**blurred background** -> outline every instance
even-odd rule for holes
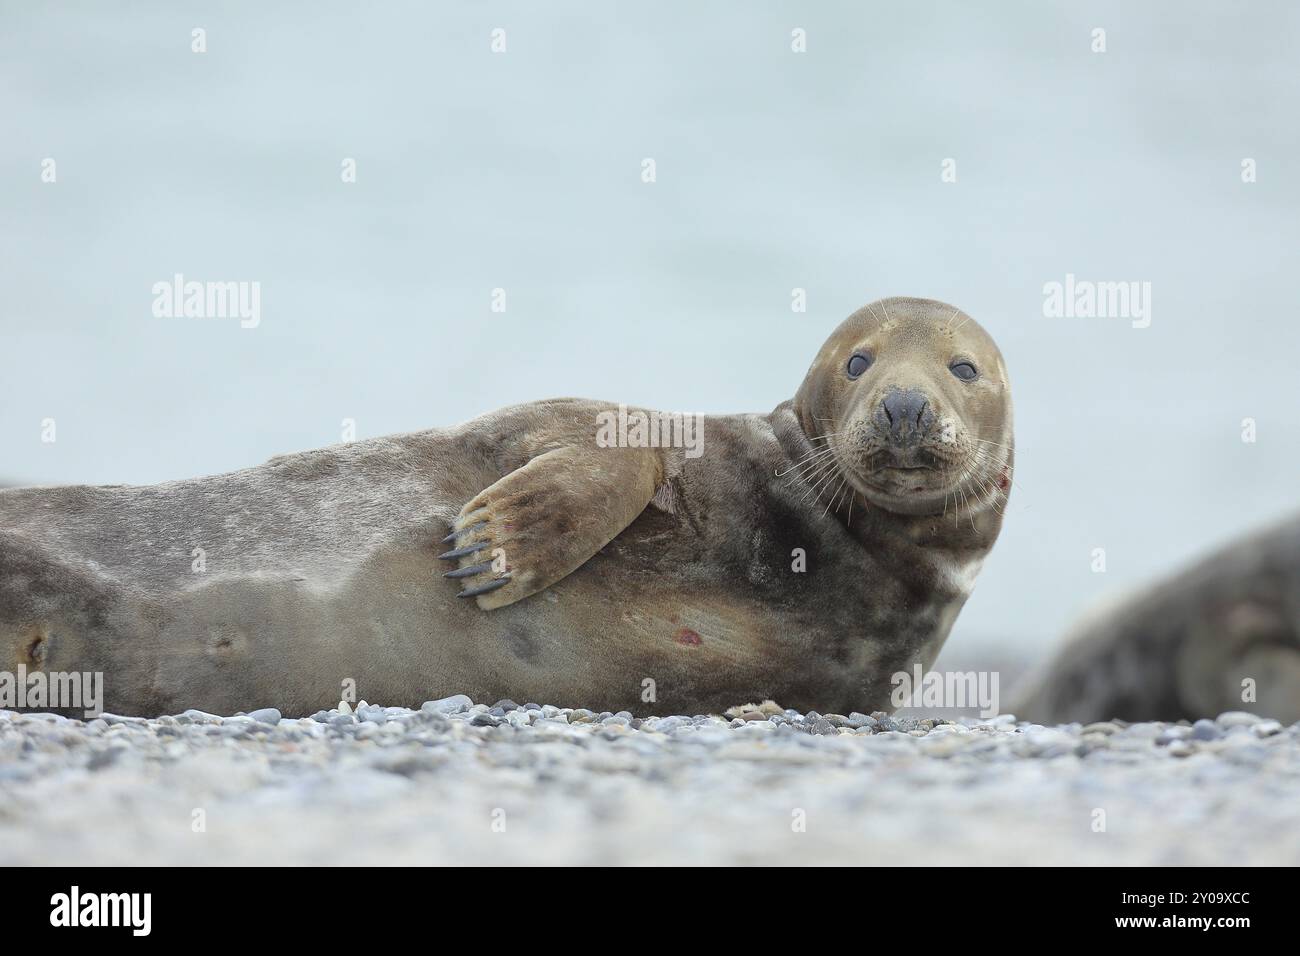
[[[0,480],[21,483],[145,483],[236,469],[284,452],[335,443],[351,418],[358,438],[456,423],[508,403],[566,394],[709,414],[768,410],[793,394],[820,344],[842,317],[877,296],[942,298],[974,315],[1003,347],[1015,385],[1018,469],[1005,532],[950,640],[947,664],[997,651],[1038,658],[1078,614],[1298,505],[1300,454],[1295,278],[1300,241],[1300,75],[1293,58],[1300,8],[1280,2],[1008,3],[981,10],[962,3],[660,3],[645,7],[587,2],[186,4],[104,2],[29,4],[3,0],[0,16]],[[1151,326],[1138,330],[1125,318],[1044,318],[1043,287],[1070,274],[1086,280],[1151,282]],[[261,321],[154,317],[152,285],[178,274],[201,281],[260,282]],[[791,311],[792,289],[806,289],[807,312]],[[493,289],[505,289],[506,311],[492,312]],[[1242,182],[1245,159],[1256,161],[1257,182]],[[1256,421],[1257,441],[1241,440],[1245,418]],[[655,160],[656,181],[642,182],[643,159]]]

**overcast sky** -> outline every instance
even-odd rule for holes
[[[358,437],[451,424],[511,402],[566,394],[702,412],[766,411],[793,394],[824,337],[851,310],[882,295],[916,295],[952,301],[981,321],[1005,351],[1015,389],[1018,473],[1006,528],[949,646],[1001,640],[1044,646],[1088,606],[1140,584],[1222,540],[1300,506],[1300,350],[1295,279],[1300,248],[1300,78],[1294,52],[1300,9],[1284,3],[1016,4],[713,3],[83,4],[0,2],[0,478],[26,482],[143,483],[235,469],[280,453],[339,441],[343,418],[355,419]],[[260,283],[260,322],[155,316],[153,287],[178,273],[192,280]],[[1071,274],[1085,281],[1150,283],[1149,327],[1130,317],[1045,317],[1043,288]],[[807,289],[807,312],[791,312],[793,288]],[[1107,572],[1092,571],[1093,548],[1105,548]],[[491,311],[495,288],[506,290],[506,312]],[[1245,418],[1255,419],[1257,441],[1241,440]],[[44,420],[55,420],[56,441],[42,441]]]

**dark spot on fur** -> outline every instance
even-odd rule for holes
[[[688,646],[699,646],[702,642],[702,637],[698,632],[686,627],[681,627],[674,633],[673,637],[674,641],[680,644]]]
[[[43,628],[38,628],[30,637],[22,651],[21,659],[23,664],[38,669],[43,669],[48,661],[50,648],[48,632]]]
[[[526,626],[516,625],[509,627],[504,636],[506,646],[515,657],[526,663],[536,664],[540,656],[538,643],[532,630]]]
[[[248,650],[248,634],[236,626],[226,625],[217,625],[209,628],[205,644],[205,649],[208,656],[218,661],[230,659]]]
[[[519,511],[527,508],[535,503],[538,498],[538,492],[532,491],[525,491],[509,497],[505,502],[506,506],[514,510]]]

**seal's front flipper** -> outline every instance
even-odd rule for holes
[[[540,591],[578,568],[634,521],[651,500],[664,474],[658,449],[566,446],[544,453],[491,485],[464,506],[446,540],[452,549],[439,557],[459,565],[445,576],[460,580],[462,597],[475,598],[483,611],[505,606]]]

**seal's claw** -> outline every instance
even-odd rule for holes
[[[467,534],[483,527],[488,523],[485,519],[472,524],[467,525],[458,529],[453,529],[448,535],[441,539],[441,543],[447,543],[451,542],[459,536]]]
[[[439,559],[448,560],[455,560],[467,555],[469,555],[488,547],[488,542],[483,541],[452,550],[439,555]]]
[[[459,578],[481,573],[491,570],[492,566],[491,562],[458,568],[444,573],[443,577],[452,578]]]
[[[458,596],[462,598],[468,598],[487,593],[495,590],[509,583],[510,578],[509,575],[497,578],[485,584],[472,588],[460,591]]]

